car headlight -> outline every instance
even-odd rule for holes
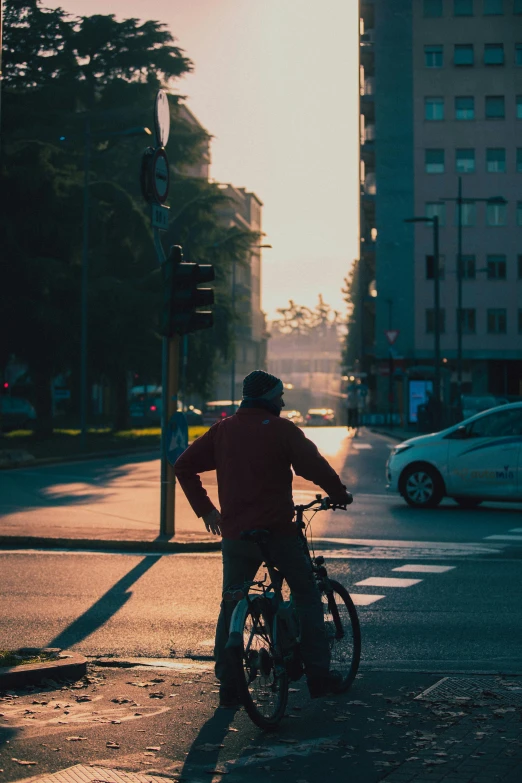
[[[405,445],[401,444],[393,448],[391,455],[391,456],[395,456],[399,454],[402,454],[409,449],[413,448],[413,446],[411,445]]]

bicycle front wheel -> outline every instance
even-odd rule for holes
[[[270,730],[276,727],[284,715],[288,697],[288,677],[280,647],[274,639],[273,627],[274,619],[272,609],[268,600],[264,598],[255,598],[250,604],[244,620],[242,632],[242,644],[236,651],[236,676],[241,699],[249,716],[256,725],[265,730]]]
[[[332,671],[338,671],[344,678],[338,692],[345,692],[349,688],[356,676],[360,661],[361,649],[361,634],[359,621],[355,606],[347,590],[339,583],[334,580],[330,580],[331,590],[322,594],[324,620],[330,648],[331,662],[330,667]]]

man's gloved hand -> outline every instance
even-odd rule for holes
[[[204,523],[208,532],[217,535],[221,535],[221,515],[219,511],[214,508],[211,512],[203,517]]]
[[[347,491],[343,492],[345,493],[337,496],[331,497],[329,498],[332,505],[337,506],[341,506],[345,507],[349,505],[353,502],[353,497],[351,493]]]

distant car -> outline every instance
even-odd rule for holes
[[[332,409],[322,408],[320,409],[309,409],[306,415],[305,420],[306,426],[336,426],[336,420],[335,413]]]
[[[230,400],[226,400],[222,401],[212,401],[205,404],[205,409],[203,413],[203,423],[210,426],[219,421],[232,415],[237,411],[238,405],[236,404],[232,404]]]
[[[161,425],[162,410],[163,408],[161,396],[148,398],[145,402],[143,399],[130,403],[130,415],[132,419],[143,424],[149,424],[157,426]],[[204,424],[203,416],[201,411],[193,406],[190,406],[185,412],[188,426],[199,426]]]
[[[462,405],[462,410],[463,420],[479,413],[498,406],[503,405],[508,403],[508,399],[489,395],[487,396],[478,396],[462,395],[461,399]]]
[[[281,417],[288,419],[294,423],[294,424],[299,425],[304,423],[304,418],[301,413],[297,410],[289,410],[283,409],[281,412]]]
[[[497,501],[522,502],[522,402],[499,406],[476,415],[440,432],[415,437],[398,444],[392,451],[386,467],[387,489],[391,492],[399,492],[409,505],[419,508],[433,508],[446,496],[451,497],[464,507],[474,507],[486,499]]]
[[[6,432],[12,431],[18,429],[32,429],[36,418],[36,413],[34,408],[28,400],[21,398],[6,396],[0,396],[0,405],[2,425],[2,430]]]

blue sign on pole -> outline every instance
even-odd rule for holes
[[[178,411],[172,415],[169,421],[167,431],[167,436],[165,441],[166,455],[168,461],[172,466],[188,446],[188,427],[186,418],[184,413]]]

